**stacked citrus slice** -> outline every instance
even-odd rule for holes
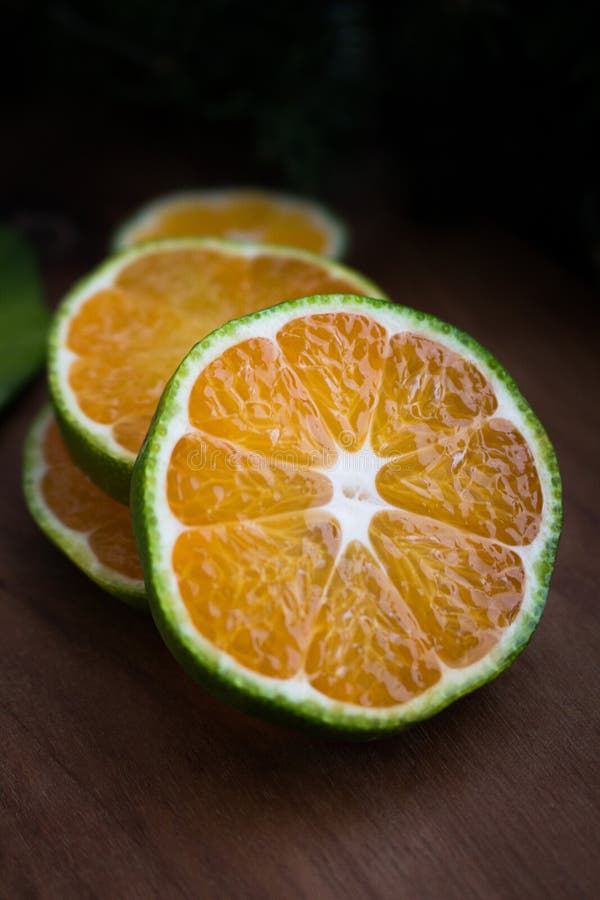
[[[341,258],[346,246],[346,229],[334,215],[316,203],[262,190],[252,189],[225,189],[221,190],[191,191],[166,196],[153,201],[138,212],[117,231],[114,241],[115,249],[122,249],[144,241],[177,237],[212,237],[293,246],[334,258]]]
[[[109,261],[80,285],[59,307],[52,332],[49,374],[61,430],[50,411],[43,412],[32,428],[27,444],[24,478],[26,498],[33,516],[49,537],[97,583],[129,602],[145,606],[142,571],[133,541],[128,507],[130,471],[165,384],[188,349],[201,337],[233,316],[261,308],[283,297],[301,296],[308,290],[343,289],[377,291],[366,279],[327,260],[295,249],[198,240],[175,240],[133,249]]]
[[[251,707],[350,734],[377,735],[429,715],[502,670],[527,642],[544,606],[560,527],[560,483],[555,457],[543,429],[507,374],[477,343],[434,319],[382,301],[342,295],[314,297],[283,304],[222,327],[193,348],[170,382],[134,471],[133,521],[155,619],[168,645],[186,668],[201,681]]]
[[[202,683],[255,711],[349,735],[374,737],[425,717],[499,673],[527,643],[544,607],[561,524],[560,480],[554,452],[538,420],[502,367],[472,339],[433,318],[373,297],[382,292],[361,275],[304,249],[203,238],[144,239],[206,226],[227,233],[233,209],[242,233],[258,210],[256,198],[209,198],[196,196],[194,209],[165,203],[121,232],[120,243],[130,246],[80,283],[60,305],[50,337],[49,375],[54,411],[45,410],[32,427],[26,450],[25,489],[29,507],[43,530],[95,581],[132,604],[149,605],[165,641],[182,664]],[[274,232],[310,246],[308,236],[272,214]]]
[[[104,490],[123,502],[128,502],[131,471],[164,386],[187,351],[199,339],[227,321],[285,300],[319,292],[347,291],[376,295],[382,293],[370,282],[344,267],[300,250],[200,239],[181,239],[140,245],[110,260],[75,289],[60,306],[51,335],[49,365],[50,389],[61,427],[75,460]]]
[[[67,556],[101,587],[134,606],[146,607],[143,575],[133,536],[129,509],[108,496],[89,479],[73,462],[64,444],[52,410],[46,407],[38,416],[31,427],[26,444],[24,471],[24,490],[29,509],[42,530]]]

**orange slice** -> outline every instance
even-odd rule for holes
[[[554,452],[539,422],[507,374],[476,342],[437,320],[385,302],[346,296],[318,296],[283,304],[223,327],[199,343],[189,354],[168,386],[133,476],[133,519],[155,618],[171,650],[200,681],[256,710],[350,734],[378,735],[429,715],[499,673],[527,643],[544,606],[561,522],[560,480]]]
[[[115,249],[123,249],[145,241],[178,237],[217,237],[232,240],[275,244],[295,247],[337,259],[343,255],[347,244],[346,229],[333,214],[315,202],[257,189],[225,189],[221,190],[190,191],[158,198],[138,211],[118,229],[114,241]]]
[[[381,293],[374,285],[352,271],[326,260],[297,250],[205,240],[184,239],[137,247],[108,262],[76,288],[61,305],[51,333],[49,367],[51,394],[63,433],[76,463],[106,492],[127,503],[132,467],[166,383],[187,351],[196,341],[225,322],[280,301],[317,292],[359,291],[376,295]]]
[[[142,569],[135,545],[128,508],[102,492],[73,462],[65,446],[52,411],[49,407],[43,410],[33,423],[26,444],[24,468],[24,490],[29,510],[42,531],[87,575],[104,589],[135,606],[146,607]]]

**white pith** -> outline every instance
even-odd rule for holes
[[[29,441],[26,468],[26,478],[29,489],[31,512],[43,531],[52,537],[70,559],[74,562],[90,577],[104,587],[111,587],[132,597],[140,599],[144,596],[144,584],[142,579],[136,579],[117,571],[100,561],[90,544],[89,539],[92,533],[72,528],[59,519],[46,502],[42,489],[42,481],[49,468],[43,450],[44,438],[54,419],[54,411],[49,407],[40,414],[33,427]]]
[[[50,359],[50,379],[55,403],[68,413],[73,425],[79,433],[96,445],[97,449],[111,461],[117,461],[132,467],[137,455],[122,446],[114,437],[113,424],[103,424],[93,419],[84,412],[70,383],[69,374],[72,363],[81,357],[68,348],[68,334],[71,323],[82,307],[95,293],[111,287],[121,271],[143,256],[189,248],[202,248],[249,259],[262,255],[292,257],[322,266],[324,272],[336,274],[355,284],[356,291],[373,295],[375,286],[366,279],[336,263],[307,252],[285,247],[260,244],[237,244],[210,238],[180,238],[162,240],[158,243],[143,244],[132,248],[111,260],[74,290],[65,301],[57,317]],[[190,335],[190,346],[205,335]]]
[[[197,647],[216,669],[227,674],[228,680],[236,684],[257,686],[262,696],[276,700],[280,698],[293,702],[307,701],[327,713],[332,721],[391,721],[396,713],[397,721],[417,719],[448,696],[457,694],[465,684],[482,680],[496,671],[523,622],[533,611],[537,581],[534,569],[552,535],[555,524],[552,513],[553,494],[550,474],[542,462],[537,437],[506,386],[479,354],[466,346],[454,332],[446,332],[406,310],[390,306],[373,308],[346,298],[336,307],[333,299],[298,302],[293,313],[285,305],[236,323],[231,330],[224,329],[192,351],[180,368],[169,391],[169,402],[155,434],[151,436],[144,491],[146,504],[152,518],[150,550],[155,583],[160,585],[160,604],[188,646]],[[170,510],[165,491],[166,475],[172,451],[178,440],[192,429],[188,417],[188,398],[199,373],[226,349],[251,337],[275,338],[282,325],[298,317],[337,310],[372,317],[387,329],[388,337],[404,332],[420,334],[445,345],[472,362],[493,384],[498,405],[492,417],[506,419],[515,424],[531,448],[537,467],[544,498],[544,510],[540,529],[534,541],[526,547],[509,547],[522,558],[525,574],[525,592],[519,613],[488,654],[472,665],[455,670],[439,662],[442,676],[437,684],[408,702],[394,706],[372,708],[336,701],[315,690],[301,670],[294,678],[280,680],[261,675],[240,665],[233,657],[214,648],[194,627],[180,596],[177,581],[170,562],[175,541],[184,528]],[[363,462],[356,472],[356,454],[340,453],[335,465],[322,470],[333,482],[333,498],[317,512],[333,514],[342,528],[344,547],[352,540],[360,540],[369,547],[368,526],[372,514],[382,509],[399,509],[388,504],[378,495],[375,485],[376,472],[391,459],[378,457],[367,444],[362,448]],[[358,499],[346,496],[354,493],[364,498]]]
[[[327,242],[323,249],[318,252],[336,259],[341,256],[344,248],[344,230],[342,225],[329,213],[317,204],[283,194],[248,188],[233,188],[235,189],[199,190],[183,191],[160,197],[143,207],[128,220],[116,233],[115,248],[122,249],[135,245],[138,234],[159,223],[160,216],[170,207],[183,206],[199,202],[214,207],[223,206],[237,196],[248,194],[253,194],[269,201],[282,210],[301,213],[325,235]],[[260,240],[260,234],[246,230],[231,229],[225,237],[230,240],[255,241]]]
[[[371,517],[383,509],[396,509],[380,497],[376,488],[375,479],[378,472],[390,460],[377,456],[368,445],[363,447],[356,453],[340,450],[334,465],[321,471],[330,480],[333,490],[333,496],[327,504],[319,508],[319,512],[334,517],[341,527],[341,542],[338,556],[342,554],[349,544],[354,541],[359,541],[374,553],[368,533]]]

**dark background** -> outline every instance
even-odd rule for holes
[[[139,0],[39,3],[11,1],[2,5],[3,118],[1,214],[45,234],[46,244],[94,241],[152,193],[188,186],[250,182],[313,194],[330,201],[351,217],[361,213],[361,194],[389,210],[390,217],[437,225],[490,221],[536,244],[586,280],[596,279],[600,255],[600,43],[591,4],[555,2],[528,4],[491,0],[417,0],[387,5],[358,0],[292,3],[203,2]]]

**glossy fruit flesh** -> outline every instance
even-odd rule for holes
[[[196,341],[226,321],[271,305],[276,302],[313,293],[356,290],[356,282],[349,272],[347,279],[323,261],[293,255],[260,253],[253,256],[202,247],[152,252],[135,258],[118,271],[111,285],[90,295],[74,314],[66,335],[66,348],[73,356],[68,367],[68,380],[81,410],[92,420],[110,427],[112,435],[120,447],[137,455],[165,384],[185,354]]]
[[[406,703],[439,682],[447,669],[462,669],[485,657],[520,612],[528,575],[520,552],[536,539],[542,518],[543,496],[535,460],[523,434],[500,413],[494,388],[475,364],[433,339],[407,331],[391,335],[374,317],[338,311],[292,318],[271,337],[253,337],[228,347],[200,372],[189,395],[189,430],[173,448],[167,473],[166,498],[180,530],[173,544],[172,563],[182,600],[197,631],[250,671],[281,680],[304,676],[320,695],[365,707],[386,707]]]
[[[298,247],[316,253],[327,253],[331,243],[331,228],[306,207],[278,202],[266,195],[250,192],[237,192],[217,198],[180,199],[161,206],[142,220],[128,235],[127,244],[163,238],[197,236],[217,237]]]
[[[75,466],[67,452],[56,423],[53,419],[43,435],[42,451],[46,469],[40,483],[40,491],[45,504],[62,525],[86,537],[90,548],[99,562],[109,569],[128,578],[143,581],[141,566],[135,545],[128,508],[106,495]]]

